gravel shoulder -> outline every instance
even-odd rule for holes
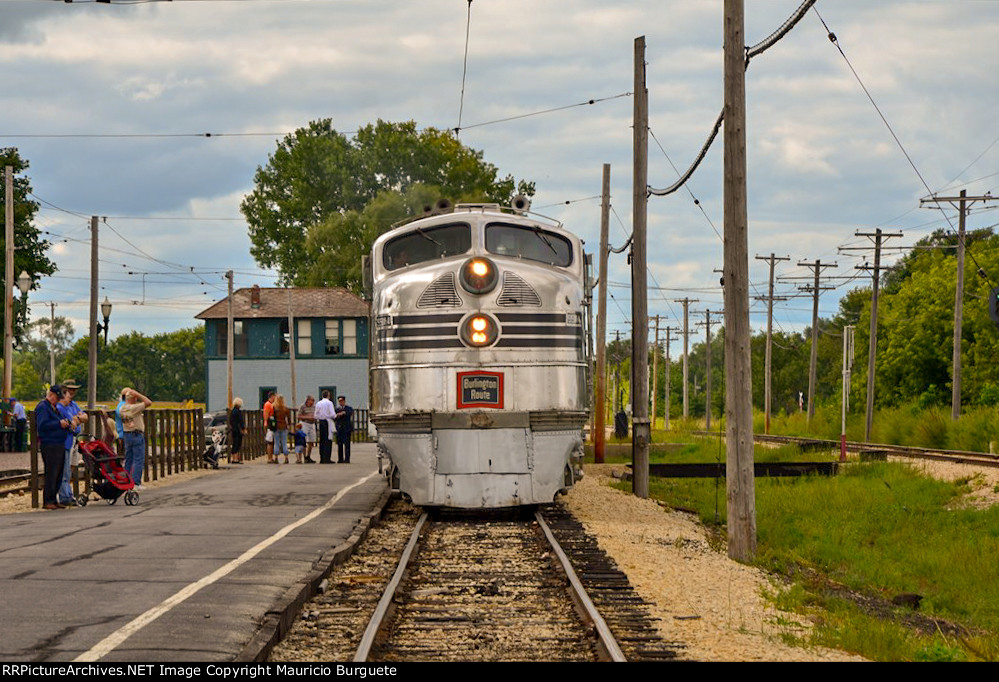
[[[832,649],[792,647],[782,641],[781,634],[800,636],[809,626],[800,616],[778,611],[762,597],[763,591],[780,589],[760,570],[734,561],[710,546],[706,529],[686,514],[663,509],[656,501],[640,499],[610,487],[612,470],[625,471],[624,465],[587,465],[585,478],[564,498],[564,502],[626,574],[638,593],[650,604],[651,614],[658,619],[662,638],[687,645],[683,658],[702,661],[863,661],[861,657]]]

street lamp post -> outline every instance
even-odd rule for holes
[[[96,332],[99,333],[103,332],[105,347],[107,344],[107,339],[109,324],[109,320],[112,308],[112,305],[106,295],[104,300],[100,305],[101,313],[104,321],[102,326],[99,322],[96,326]]]
[[[22,270],[17,280],[17,285],[19,290],[22,294],[21,302],[19,308],[19,319],[22,325],[27,325],[27,295],[30,290],[32,283],[32,279],[26,271]]]

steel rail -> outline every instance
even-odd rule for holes
[[[934,459],[957,460],[995,466],[999,464],[999,456],[993,454],[980,452],[927,448],[901,445],[847,441],[846,445],[848,449],[859,451],[880,451],[902,455]],[[804,437],[764,435],[755,436],[755,440],[775,442],[815,442],[830,443],[834,447],[840,446],[837,441]]]
[[[421,515],[400,558],[397,568],[391,580],[387,586],[365,630],[353,659],[353,662],[366,662],[369,656],[377,634],[380,629],[405,573],[417,544],[420,533],[428,517],[428,513],[424,511]]]
[[[884,452],[892,455],[978,465],[992,467],[999,467],[999,455],[979,452],[928,448],[890,444],[847,441],[846,445],[849,450],[860,452]],[[787,443],[817,443],[826,444],[835,449],[841,445],[838,441],[808,437],[755,434],[753,439],[758,442]],[[716,436],[725,435],[713,432],[694,432],[695,435]]]
[[[601,645],[613,662],[623,662],[627,661],[620,647],[600,613],[596,608],[578,577],[568,558],[556,539],[540,511],[535,511],[535,517],[559,560],[567,576],[576,596],[589,619],[594,625]]]

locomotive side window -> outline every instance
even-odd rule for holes
[[[495,223],[487,225],[485,232],[486,251],[498,255],[519,258],[540,262],[555,266],[566,267],[572,264],[573,256],[571,241],[560,235],[537,227],[528,227],[517,225]]]
[[[387,242],[383,249],[383,265],[386,270],[392,270],[427,261],[463,254],[471,249],[471,229],[467,223],[459,223],[420,229],[397,237]]]

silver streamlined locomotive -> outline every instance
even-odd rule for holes
[[[496,204],[460,204],[453,208],[444,201],[428,216],[389,231],[375,241],[369,263],[374,333],[371,340],[372,422],[377,426],[379,457],[387,458],[390,483],[419,505],[470,508],[487,508],[550,503],[580,477],[583,452],[582,428],[588,416],[587,361],[585,335],[588,269],[580,240],[556,222],[529,214],[527,200],[517,197],[514,209],[502,209]]]

